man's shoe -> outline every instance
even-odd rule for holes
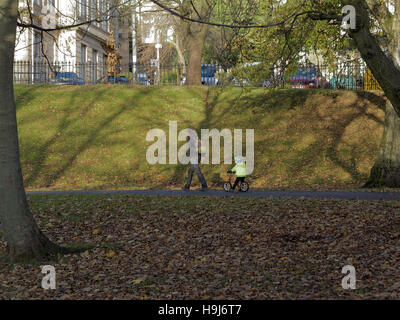
[[[181,189],[184,191],[188,191],[191,189],[189,188],[186,186],[185,186]]]

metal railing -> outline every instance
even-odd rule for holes
[[[255,65],[224,71],[219,65],[205,64],[201,66],[201,79],[203,85],[214,86],[228,86],[282,88],[312,88],[358,90],[381,90],[380,86],[371,73],[364,65],[358,64],[345,63],[335,67],[309,65],[305,66],[300,65],[290,71],[281,72],[274,70],[267,72],[263,71],[261,65]],[[121,73],[109,75],[105,64],[88,62],[84,63],[59,62],[49,63],[45,61],[29,62],[17,60],[14,64],[14,83],[21,84],[62,84],[89,85],[109,83],[132,85],[186,85],[186,78],[187,66],[178,65],[138,64],[120,65]],[[267,76],[259,77],[266,74]]]
[[[232,73],[223,75],[219,80],[219,84],[232,84],[236,86],[249,86],[275,88],[291,88],[314,89],[314,88],[325,89],[358,90],[381,90],[381,88],[369,69],[365,65],[348,63],[344,63],[334,67],[328,66],[300,65],[284,71],[274,70],[264,71],[261,65],[256,65],[239,68]]]

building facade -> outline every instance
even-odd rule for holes
[[[118,11],[114,9],[110,0],[81,0],[77,1],[55,0],[30,0],[30,6],[24,1],[20,1],[19,9],[24,20],[29,22],[31,15],[34,24],[40,27],[57,29],[57,26],[77,25],[73,29],[64,29],[43,33],[32,28],[28,29],[18,28],[15,53],[17,76],[25,78],[32,78],[32,82],[39,82],[48,81],[49,73],[49,65],[57,72],[74,72],[87,83],[99,83],[106,74],[105,64],[106,66],[107,53],[105,49],[107,40],[110,36],[111,29],[118,36]],[[24,68],[32,69],[28,72],[18,72],[18,65],[20,68],[23,62]],[[114,37],[118,45],[118,37]],[[29,14],[29,8],[32,14]],[[92,23],[83,23],[90,21]]]

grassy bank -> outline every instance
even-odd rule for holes
[[[178,120],[178,131],[187,127],[199,128],[255,129],[255,171],[251,178],[252,188],[346,188],[360,185],[367,177],[377,152],[382,132],[384,100],[379,93],[373,93],[314,90],[285,90],[269,91],[262,89],[243,90],[239,88],[173,87],[130,88],[121,86],[60,87],[16,86],[16,96],[23,172],[27,189],[61,189],[175,188],[184,184],[187,167],[180,165],[166,165],[150,166],[146,160],[146,150],[151,143],[146,142],[146,134],[152,128],[162,128],[167,134],[169,120]],[[202,168],[210,184],[216,186],[224,179],[224,172],[231,166],[227,165],[215,166],[211,165]]]

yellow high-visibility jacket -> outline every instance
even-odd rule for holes
[[[231,171],[236,174],[237,177],[246,177],[246,165],[244,161],[243,161],[240,163],[236,164],[236,165]]]

